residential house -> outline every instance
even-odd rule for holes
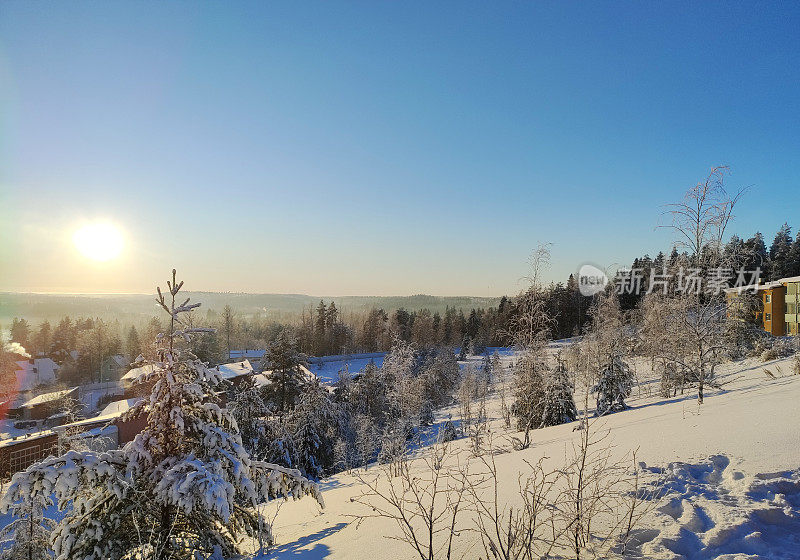
[[[33,358],[28,360],[16,361],[16,367],[15,374],[17,381],[17,391],[28,391],[42,385],[52,384],[56,382],[56,376],[59,366],[50,358]]]

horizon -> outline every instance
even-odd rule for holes
[[[664,209],[718,165],[730,165],[726,185],[733,191],[752,185],[729,231],[747,237],[760,230],[769,244],[774,229],[800,212],[797,121],[800,116],[800,5],[708,4],[546,4],[495,6],[443,4],[185,4],[60,4],[48,6],[6,1],[0,21],[0,67],[3,137],[0,143],[0,291],[86,293],[146,293],[176,267],[191,287],[213,292],[362,295],[459,294],[493,297],[518,293],[533,247],[552,242],[552,264],[544,279],[562,283],[584,263],[627,266],[635,256],[671,249],[671,233],[658,227]]]

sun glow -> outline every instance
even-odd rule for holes
[[[122,234],[118,228],[111,224],[106,222],[98,222],[84,225],[73,234],[73,242],[78,251],[87,258],[100,262],[109,261],[119,256],[123,248],[124,243]]]

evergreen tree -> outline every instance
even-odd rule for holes
[[[233,341],[237,324],[235,313],[230,305],[225,305],[222,315],[222,332],[225,342],[225,347],[227,352],[226,359],[230,359],[230,354],[233,349]]]
[[[125,351],[127,357],[130,362],[134,363],[141,354],[141,345],[138,332],[135,326],[131,326],[128,332],[126,340]]]
[[[770,264],[770,277],[773,281],[790,275],[793,269],[792,263],[790,261],[790,255],[792,247],[791,227],[785,222],[776,235],[769,252]]]
[[[574,421],[578,415],[577,409],[574,400],[574,384],[563,362],[559,359],[556,368],[546,378],[542,406],[540,427],[557,425]]]
[[[45,320],[40,324],[39,328],[32,338],[30,352],[32,356],[49,356],[52,348],[52,328],[49,322]]]
[[[315,351],[317,355],[324,355],[327,353],[326,340],[327,309],[323,300],[321,299],[316,311],[317,315],[315,326]]]
[[[264,369],[269,371],[268,376],[269,384],[264,388],[268,399],[275,403],[279,411],[283,413],[293,408],[304,384],[308,381],[300,367],[306,363],[306,357],[298,351],[296,338],[285,328],[278,335],[275,341],[269,345],[264,355]]]
[[[335,458],[334,452],[342,421],[340,410],[325,388],[316,381],[306,386],[291,417],[291,423],[294,428],[294,441],[296,448],[297,458],[296,467],[307,476],[317,479],[331,472],[334,466]]]
[[[69,316],[62,318],[53,330],[52,341],[51,356],[57,363],[62,364],[71,357],[70,352],[76,347],[76,330]]]
[[[790,250],[788,259],[789,263],[786,269],[786,276],[800,276],[800,231],[799,231],[794,241]]]
[[[598,383],[591,389],[591,393],[597,393],[596,415],[601,416],[609,412],[624,410],[627,406],[624,401],[632,392],[634,377],[632,369],[616,354],[600,371]]]
[[[50,535],[56,525],[54,521],[45,517],[44,512],[45,508],[52,505],[52,501],[49,496],[41,495],[29,496],[10,506],[10,511],[13,516],[12,521],[0,530],[0,560],[51,560]]]
[[[14,317],[12,320],[12,324],[10,330],[10,341],[15,342],[27,349],[30,342],[30,326],[27,320],[23,318],[18,318]]]

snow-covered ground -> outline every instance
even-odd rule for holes
[[[333,355],[309,358],[308,368],[324,383],[335,383],[339,378],[339,373],[346,371],[352,375],[363,371],[371,361],[378,367],[382,366],[386,352],[377,352],[375,353],[367,353],[343,355]],[[479,356],[472,356],[466,361],[460,362],[462,367],[469,362],[474,363],[478,366],[482,363],[484,355],[491,355],[496,352],[502,357],[507,357],[513,355],[513,350],[505,347],[489,347]],[[563,345],[564,341],[558,341],[553,345]],[[454,352],[458,354],[460,348],[455,348]]]
[[[635,363],[640,384],[628,402],[630,409],[598,419],[592,426],[596,433],[607,431],[617,457],[635,450],[638,461],[645,463],[650,481],[666,476],[660,501],[637,528],[636,536],[625,557],[664,560],[670,559],[779,560],[800,559],[800,421],[798,417],[800,398],[800,376],[793,375],[791,359],[764,363],[751,359],[723,366],[719,378],[726,383],[722,389],[708,391],[704,405],[698,406],[693,391],[667,399],[657,396],[657,383],[643,361]],[[343,472],[321,482],[326,508],[322,510],[310,500],[268,504],[271,515],[277,512],[274,528],[277,545],[260,558],[332,559],[416,558],[416,553],[404,543],[386,537],[399,535],[394,522],[384,519],[367,519],[357,527],[351,516],[364,510],[351,500],[365,490],[358,477]],[[518,504],[517,478],[531,469],[526,462],[545,457],[556,467],[579,436],[572,423],[534,431],[531,449],[497,454],[501,502]],[[496,393],[488,405],[495,442],[510,449],[509,438],[520,434],[508,433],[500,421],[499,400]],[[478,558],[475,533],[461,532],[454,545],[454,557]],[[452,446],[466,450],[469,441],[460,439]],[[376,476],[382,469],[372,466],[365,475]],[[458,416],[455,409],[441,411],[442,416]],[[514,357],[507,355],[502,360],[507,364]]]

